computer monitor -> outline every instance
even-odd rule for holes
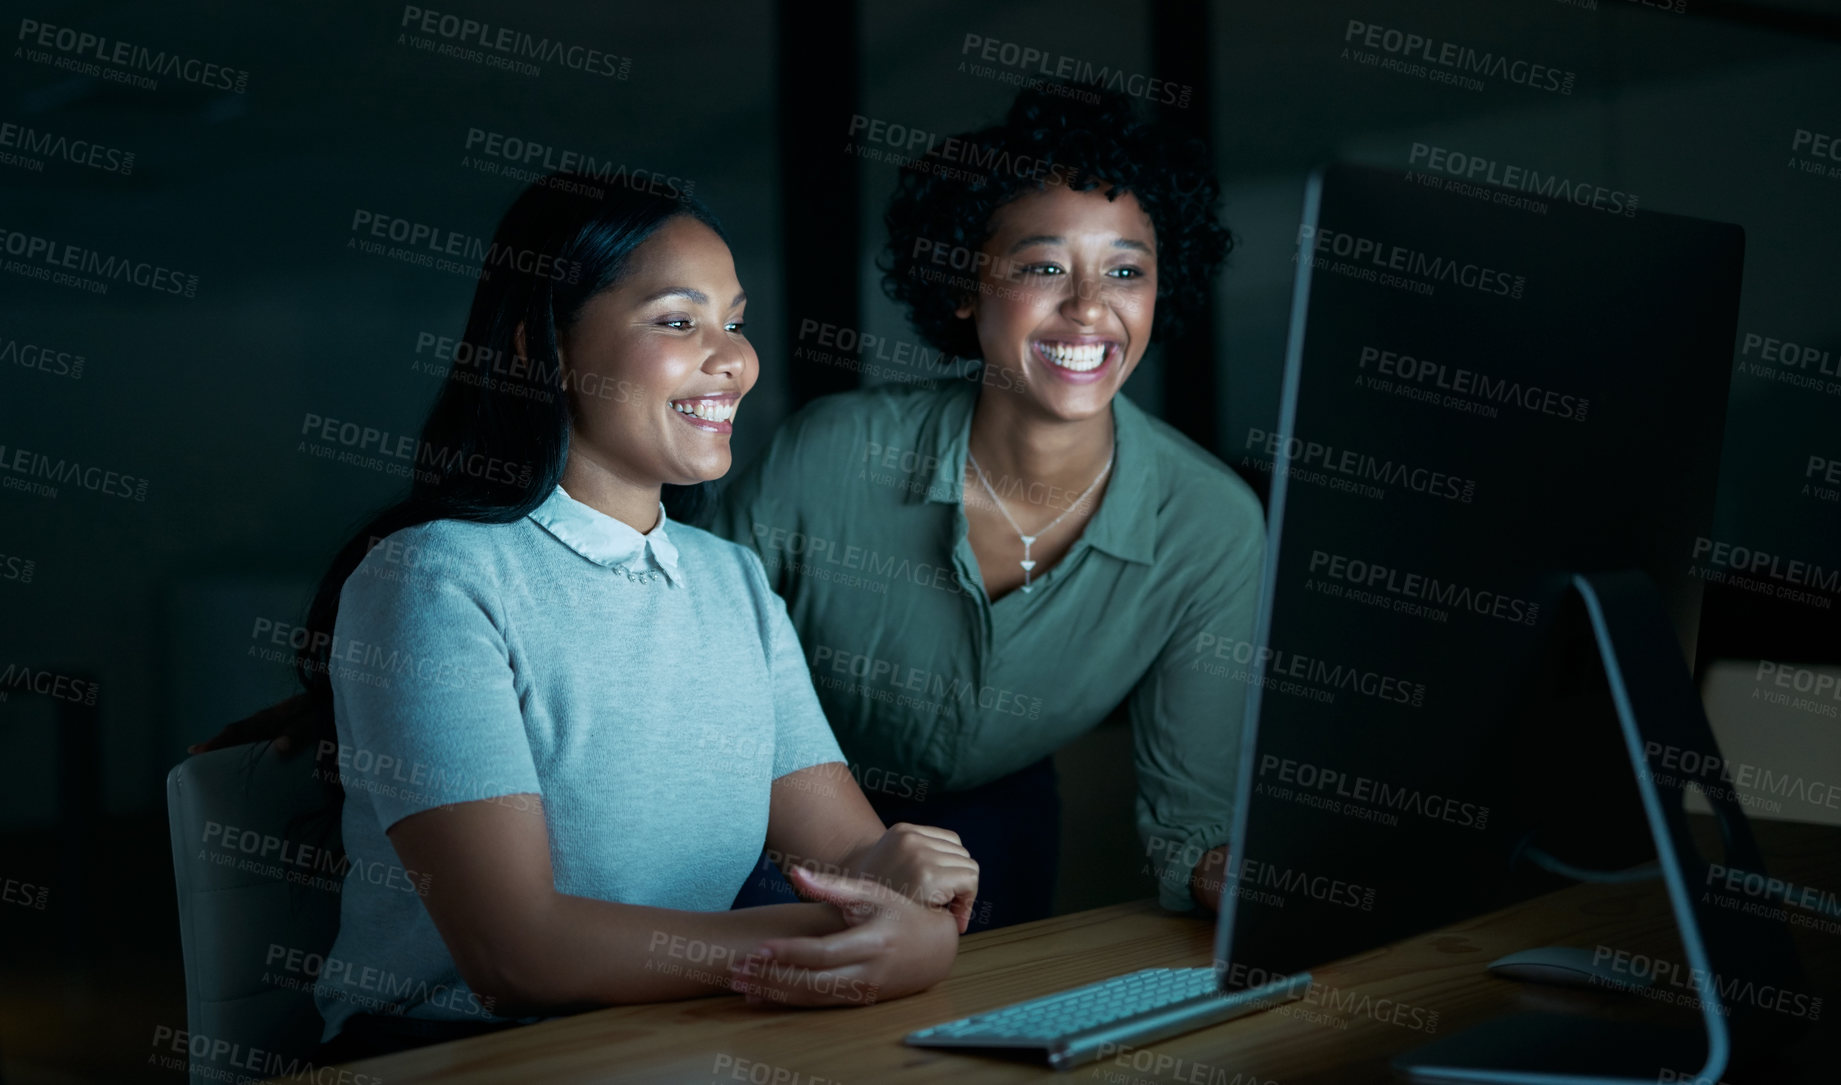
[[[1693,657],[1699,599],[1694,555],[1710,531],[1737,312],[1744,235],[1737,227],[1651,211],[1603,208],[1418,174],[1337,164],[1311,176],[1302,221],[1279,427],[1241,435],[1248,466],[1272,470],[1268,562],[1255,642],[1197,646],[1223,682],[1246,682],[1247,710],[1216,953],[1227,987],[1252,986],[1504,905],[1553,885],[1552,876],[1519,859],[1535,854],[1577,866],[1615,869],[1657,856],[1680,889],[1681,789],[1659,798],[1639,751],[1662,741],[1717,756],[1682,661]]]

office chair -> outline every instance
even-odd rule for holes
[[[268,741],[219,749],[192,757],[171,769],[166,785],[186,980],[190,1077],[193,1085],[222,1080],[227,1067],[249,1077],[268,1077],[298,1058],[303,1066],[319,1041],[323,1023],[313,1001],[310,976],[282,969],[274,947],[325,957],[337,932],[345,860],[337,817],[323,814],[328,793],[314,776],[315,758],[304,751],[281,756]]]

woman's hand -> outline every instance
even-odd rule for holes
[[[939,828],[898,823],[888,828],[879,839],[852,857],[847,867],[860,875],[868,877],[921,904],[945,908],[954,916],[960,934],[967,930],[976,896],[979,868],[955,832]]]
[[[845,930],[822,936],[765,939],[737,965],[731,988],[746,995],[750,1004],[797,1006],[863,1005],[916,993],[933,985],[948,974],[957,951],[958,933],[948,912],[922,904],[874,880],[816,873],[805,868],[794,868],[791,877],[802,895],[833,904],[844,919]]]

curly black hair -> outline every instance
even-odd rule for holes
[[[1158,285],[1152,339],[1178,336],[1206,298],[1211,279],[1234,246],[1234,237],[1215,215],[1220,186],[1205,145],[1140,117],[1127,94],[1049,82],[1019,92],[1004,122],[943,141],[902,172],[884,219],[889,237],[879,264],[885,294],[905,306],[915,330],[933,347],[959,358],[982,356],[973,324],[954,315],[969,292],[966,279],[941,278],[938,267],[926,267],[931,252],[979,250],[988,238],[994,211],[1019,197],[1059,182],[1079,191],[1110,185],[1109,199],[1131,192],[1155,225],[1158,253]]]

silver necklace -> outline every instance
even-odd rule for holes
[[[1025,534],[1006,508],[968,447],[967,456],[984,488],[1012,529],[1016,531],[1024,546],[1024,555],[1020,563],[1026,577],[1021,589],[1025,594],[1032,590],[1032,571],[1036,564],[1031,555],[1031,547],[1038,538],[1052,530],[1073,511],[1081,506],[1112,468],[1116,445],[1109,453],[1106,465],[1074,502],[1057,517],[1034,534]]]

